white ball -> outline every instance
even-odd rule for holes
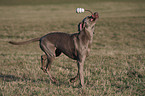
[[[81,13],[85,11],[84,8],[77,8],[76,11],[76,13]]]
[[[83,7],[81,11],[82,12],[84,12],[85,11]]]

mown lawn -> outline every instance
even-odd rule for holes
[[[43,4],[44,0],[39,4],[39,0],[33,4],[29,4],[28,2],[24,1],[22,3],[18,2],[14,2],[12,3],[2,0],[0,7],[0,96],[34,96],[32,95],[40,96],[60,96],[58,95],[67,96],[78,96],[82,95],[91,96],[133,96],[137,95],[144,96],[145,94],[145,5],[145,1],[139,1],[132,0],[121,1],[119,0],[114,2],[114,0],[110,1],[103,0],[103,2],[98,0],[97,1],[93,0],[89,4],[86,0],[82,4],[81,1],[77,2],[77,0],[69,2],[64,0],[61,3],[57,0],[54,2],[49,1]],[[53,84],[49,79],[48,75],[42,72],[40,68],[41,64],[40,61],[40,57],[43,53],[39,47],[39,43],[33,43],[26,45],[18,46],[10,45],[7,41],[22,41],[41,36],[53,31],[58,31],[62,32],[71,33],[77,32],[77,24],[86,16],[90,15],[88,12],[80,14],[75,14],[75,8],[80,7],[92,10],[93,12],[98,11],[100,17],[97,22],[91,51],[90,56],[86,59],[84,67],[85,81],[85,88],[81,89],[79,85],[79,81],[72,83],[68,82],[70,78],[75,76],[77,72],[77,66],[76,62],[63,55],[62,55],[54,61],[51,68],[51,73],[59,80],[59,85]]]

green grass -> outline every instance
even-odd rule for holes
[[[3,4],[7,1],[2,1],[0,8],[0,96],[34,96],[32,95],[41,96],[68,96],[78,96],[82,95],[91,96],[134,96],[144,96],[145,94],[145,37],[145,8],[144,4],[145,2],[137,1],[132,2],[127,0],[122,2],[120,0],[113,2],[113,0],[104,2],[97,0],[97,2],[94,1],[89,3],[85,2],[81,3],[76,1],[70,3],[63,0],[62,4],[57,4],[56,2],[48,4],[49,0],[46,4],[41,3],[37,3],[39,0],[33,6],[24,1],[20,5],[18,2]],[[80,14],[76,14],[74,10],[78,7],[82,7],[94,11],[98,11],[100,16],[99,20],[97,21],[92,48],[90,55],[86,60],[84,65],[85,83],[86,86],[83,91],[79,86],[79,81],[72,83],[68,82],[70,78],[75,76],[77,72],[77,66],[76,62],[63,55],[62,55],[54,61],[52,65],[51,70],[52,75],[58,79],[60,85],[53,84],[49,79],[48,75],[42,72],[40,68],[40,57],[43,53],[39,47],[39,43],[34,43],[26,45],[20,46],[16,46],[8,44],[8,41],[21,41],[41,36],[46,34],[52,31],[62,31],[68,33],[72,33],[77,32],[77,24],[86,16],[90,14],[88,12]]]

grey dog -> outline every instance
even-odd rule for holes
[[[70,82],[74,82],[78,79],[80,79],[80,82],[81,86],[84,86],[84,81],[83,68],[85,59],[88,55],[90,51],[91,45],[93,39],[93,35],[96,22],[99,17],[98,13],[97,12],[93,13],[91,11],[92,15],[90,16],[88,16],[83,19],[78,25],[78,33],[70,34],[65,33],[61,32],[55,32],[47,34],[41,37],[32,39],[27,41],[19,42],[10,41],[9,43],[16,45],[20,45],[27,44],[32,42],[39,41],[40,43],[40,47],[45,54],[41,56],[42,67],[41,68],[44,72],[48,73],[48,74],[50,78],[53,82],[58,83],[58,81],[51,75],[49,70],[52,62],[54,59],[54,58],[58,56],[62,53],[63,53],[69,57],[75,60],[77,60],[78,71],[77,75],[73,78],[70,79]],[[46,65],[45,63],[44,65],[46,59],[47,61]]]

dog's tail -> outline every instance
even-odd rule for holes
[[[16,45],[20,45],[27,44],[33,42],[39,41],[40,40],[40,36],[39,38],[35,38],[30,40],[21,42],[9,41],[10,44]]]

